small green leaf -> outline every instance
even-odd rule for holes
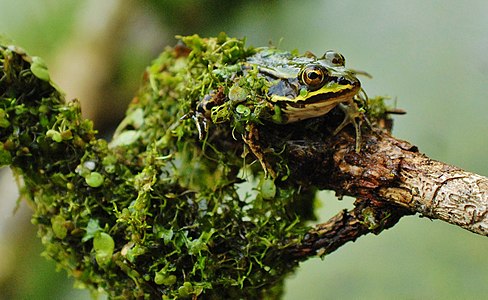
[[[154,282],[159,285],[164,285],[168,286],[172,285],[177,282],[177,277],[174,275],[168,275],[166,274],[166,270],[163,271],[165,272],[157,272],[155,275]]]
[[[163,239],[165,245],[167,245],[172,239],[174,235],[174,233],[172,229],[159,228],[158,231],[158,237],[159,237]]]
[[[145,253],[146,251],[146,249],[138,245],[135,245],[127,251],[126,257],[130,262],[134,262],[138,256],[139,256]]]
[[[178,288],[178,293],[180,297],[188,297],[193,291],[193,287],[191,283],[189,282],[184,282],[184,284]]]
[[[8,117],[7,114],[4,110],[0,108],[0,127],[3,128],[8,128],[6,127],[10,126],[10,122],[7,117]]]
[[[60,133],[62,140],[71,140],[73,137],[72,131],[69,129],[61,132]]]
[[[63,139],[61,133],[55,130],[51,129],[46,132],[46,136],[50,138],[54,141],[58,143],[62,142]]]
[[[12,162],[12,156],[10,152],[10,151],[4,149],[4,146],[1,142],[0,145],[0,167],[3,166],[10,165]]]
[[[113,238],[108,234],[104,232],[98,232],[94,237],[93,244],[93,248],[95,252],[95,258],[99,266],[103,266],[107,265],[112,259],[115,244]]]
[[[110,145],[114,147],[119,146],[124,146],[129,145],[135,142],[136,142],[139,137],[140,133],[138,131],[134,130],[127,130],[120,133],[121,134],[115,136]]]
[[[66,237],[68,229],[66,227],[66,221],[64,217],[60,215],[57,215],[51,219],[51,223],[52,229],[56,237],[60,239],[64,239]]]
[[[95,219],[90,219],[85,230],[86,232],[83,238],[82,237],[82,242],[85,242],[94,237],[96,233],[97,233],[102,230],[99,224],[99,221]]]
[[[236,84],[229,89],[229,93],[228,96],[230,101],[237,102],[241,102],[245,100],[247,96],[247,91],[238,85]]]
[[[276,186],[273,180],[274,179],[266,178],[261,181],[261,195],[263,198],[264,199],[271,199],[275,197],[276,195]]]
[[[236,112],[244,116],[249,116],[251,112],[250,108],[242,104],[241,104],[236,107]]]
[[[90,172],[85,178],[86,183],[91,187],[95,187],[93,188],[99,187],[103,184],[104,180],[104,176],[101,174],[97,172]]]
[[[33,74],[38,78],[44,81],[50,81],[50,78],[47,66],[43,59],[40,58],[40,57],[34,56],[32,58],[32,63],[30,68]]]

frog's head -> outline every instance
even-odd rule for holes
[[[264,49],[247,62],[258,66],[259,72],[268,79],[271,84],[268,91],[269,101],[274,105],[278,105],[281,110],[283,123],[289,123],[324,115],[340,103],[350,102],[360,89],[360,82],[352,71],[345,68],[345,58],[340,54],[333,51],[328,51],[320,58],[311,55],[295,57],[289,53],[272,51],[272,49]]]

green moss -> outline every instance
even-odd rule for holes
[[[284,171],[279,179],[269,179],[254,161],[239,135],[246,132],[251,124],[261,124],[263,118],[279,118],[279,111],[269,110],[265,100],[268,83],[252,69],[245,78],[241,76],[239,62],[259,50],[244,45],[244,41],[221,35],[217,38],[205,39],[195,36],[181,38],[186,45],[167,49],[148,67],[145,75],[146,81],[130,106],[111,143],[98,139],[90,121],[82,119],[77,101],[65,103],[62,94],[49,81],[47,70],[40,60],[32,59],[17,48],[0,46],[0,62],[3,67],[0,82],[0,164],[10,164],[15,172],[24,179],[23,196],[34,204],[33,223],[39,227],[39,234],[46,248],[44,255],[53,259],[83,286],[95,291],[102,289],[113,299],[152,298],[181,298],[201,296],[208,298],[274,298],[279,296],[283,280],[299,263],[286,257],[287,249],[294,246],[307,230],[306,221],[312,218],[314,191],[306,190],[286,180],[286,160],[279,152],[273,154]],[[223,93],[229,100],[213,108],[211,114],[212,123],[200,140],[195,113],[198,102],[211,93]]]

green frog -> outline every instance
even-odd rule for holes
[[[197,115],[205,117],[196,117],[200,138],[207,127],[206,120],[210,119],[215,122],[219,122],[219,111],[226,110],[230,107],[241,107],[239,111],[250,115],[252,110],[260,121],[265,120],[280,124],[291,123],[322,116],[328,113],[335,107],[340,107],[346,116],[343,121],[332,134],[337,133],[349,124],[353,124],[355,128],[356,140],[355,151],[360,152],[361,134],[360,124],[364,118],[361,110],[356,103],[364,107],[366,102],[356,71],[345,68],[345,57],[336,51],[328,50],[320,58],[309,52],[304,55],[280,50],[273,48],[255,48],[255,53],[233,66],[226,66],[222,73],[227,74],[224,79],[230,80],[229,88],[207,94],[197,103]],[[260,162],[265,171],[274,175],[272,168],[266,163],[263,153],[255,139],[259,134],[255,132],[243,136],[246,143]],[[255,123],[251,122],[248,131],[253,132]],[[251,82],[251,91],[247,82]],[[229,75],[231,69],[235,71]]]
[[[268,93],[270,103],[279,107],[282,115],[281,119],[274,118],[273,120],[279,123],[290,123],[324,115],[339,104],[344,103],[353,105],[353,100],[360,90],[360,82],[352,71],[345,68],[345,58],[340,54],[333,51],[326,51],[322,57],[316,57],[310,53],[305,56],[294,56],[288,52],[277,51],[273,49],[264,49],[245,61],[244,66],[256,67],[261,75],[265,77],[271,84]]]

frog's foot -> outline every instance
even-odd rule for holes
[[[259,132],[254,124],[250,124],[249,129],[247,133],[242,135],[243,140],[257,159],[261,165],[267,177],[268,173],[272,178],[276,178],[276,173],[273,169],[269,163],[265,158],[264,152],[259,142]]]
[[[345,115],[344,119],[341,123],[335,130],[333,133],[335,135],[339,133],[343,128],[350,124],[354,124],[356,139],[355,150],[358,154],[360,152],[361,142],[361,132],[362,114],[359,110],[356,104],[352,100],[348,105],[340,104],[338,105],[343,111]],[[360,121],[356,121],[357,118]]]

